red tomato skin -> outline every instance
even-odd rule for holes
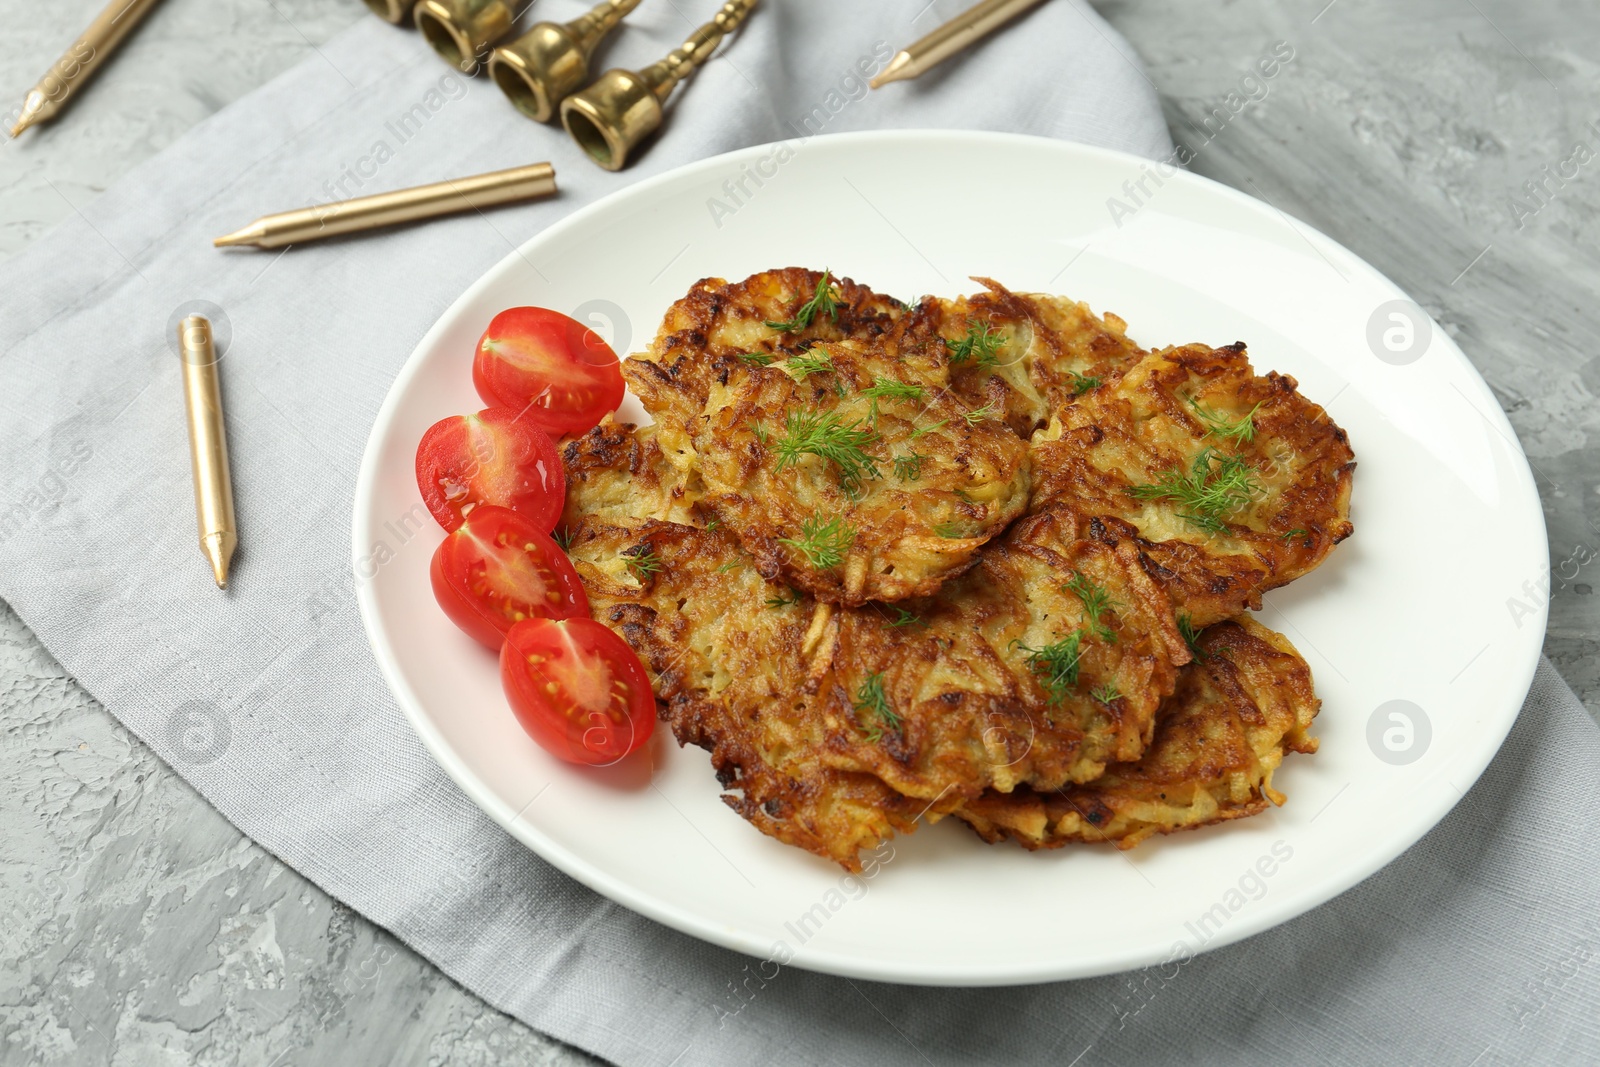
[[[652,735],[656,718],[655,700],[644,668],[636,653],[614,631],[591,619],[578,618],[563,620],[530,619],[513,626],[501,650],[501,682],[518,724],[543,748],[567,762],[596,766],[612,765],[645,745]],[[590,712],[590,722],[577,721],[553,707],[547,688],[550,679],[537,677],[527,662],[528,653],[571,655],[570,645],[583,646],[585,651],[601,657],[630,690],[622,724],[595,723],[598,713]]]
[[[470,509],[487,504],[511,508],[548,533],[558,524],[564,508],[566,487],[564,467],[555,443],[546,432],[510,408],[488,408],[473,415],[446,417],[429,428],[420,440],[416,460],[417,483],[426,508],[447,532],[457,529]]]
[[[548,563],[563,599],[555,605],[528,606],[530,617],[573,618],[588,619],[591,611],[584,585],[564,553],[548,535],[509,509],[487,505],[474,509],[460,528],[448,535],[435,551],[430,567],[430,579],[436,600],[446,615],[462,632],[492,650],[500,650],[507,632],[518,622],[493,609],[472,592],[469,581],[469,566],[481,556],[471,535],[491,539],[502,530],[510,532],[518,543],[532,543]]]
[[[492,320],[479,342],[473,363],[473,382],[481,398],[491,407],[511,407],[555,437],[586,432],[619,407],[626,389],[616,354],[596,332],[565,315],[540,307],[515,307],[501,312]],[[519,350],[547,366],[539,368],[519,367],[495,350],[501,347]]]

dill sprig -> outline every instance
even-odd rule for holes
[[[718,569],[718,573],[726,573],[735,569],[742,567],[742,563],[738,560],[734,560],[721,565]]]
[[[561,547],[564,552],[570,552],[574,534],[572,530],[564,525],[559,525],[551,533],[552,539]]]
[[[770,365],[773,361],[774,357],[771,353],[755,352],[735,353],[737,359],[758,366],[765,366]]]
[[[779,595],[769,598],[765,602],[765,606],[775,609],[793,605],[800,604],[802,597],[795,591],[790,589]]]
[[[705,524],[704,529],[707,533],[715,531],[721,524],[721,519],[712,519]]]
[[[969,426],[975,426],[998,417],[1000,413],[998,408],[994,402],[990,402],[982,407],[965,412],[963,416]]]
[[[769,432],[763,421],[759,420],[755,420],[745,424],[760,444],[767,445],[769,436]]]
[[[873,742],[880,741],[885,727],[897,733],[901,727],[900,717],[893,711],[884,689],[882,672],[869,674],[857,691],[854,702],[854,707],[858,713],[866,713],[872,717],[866,726],[868,739]]]
[[[864,480],[881,476],[876,464],[866,450],[878,441],[876,433],[859,422],[841,423],[836,412],[792,410],[787,417],[784,437],[776,443],[779,471],[798,462],[803,455],[816,455],[836,466],[841,487],[852,496],[859,493]]]
[[[920,478],[922,463],[926,457],[921,454],[913,452],[908,455],[897,456],[893,460],[893,470],[898,480],[905,481],[916,481]]]
[[[1198,643],[1200,631],[1193,624],[1191,615],[1186,612],[1180,612],[1176,619],[1177,627],[1185,642],[1196,660],[1204,659],[1204,653]]]
[[[1100,703],[1108,706],[1122,696],[1114,682],[1107,682],[1091,690],[1090,696]]]
[[[641,581],[647,576],[660,572],[664,563],[649,544],[641,544],[625,550],[621,554],[628,569]]]
[[[900,628],[910,626],[926,626],[925,620],[918,615],[896,605],[889,605],[890,609],[895,612],[895,616],[889,623],[890,627]]]
[[[799,535],[794,538],[780,538],[779,543],[789,547],[803,555],[810,566],[819,569],[827,569],[840,565],[857,535],[855,529],[841,518],[836,517],[825,522],[817,515],[803,521]]]
[[[812,297],[798,309],[793,318],[787,321],[766,321],[765,326],[779,332],[796,332],[809,327],[818,314],[827,314],[832,321],[837,321],[839,301],[838,293],[831,284],[829,271],[825,270],[818,282]]]
[[[934,432],[944,427],[949,422],[948,418],[924,427],[914,427],[910,433],[909,438],[914,440],[926,434]]]
[[[1069,689],[1077,685],[1079,674],[1083,632],[1078,630],[1051,644],[1035,648],[1015,642],[1025,654],[1029,668],[1047,691],[1051,704],[1060,704],[1065,700]]]
[[[903,399],[915,401],[922,399],[925,389],[921,386],[881,377],[877,377],[873,385],[860,391],[860,395],[873,398],[884,398]]]
[[[1303,528],[1294,528],[1279,536],[1279,541],[1288,541],[1298,536],[1304,536],[1308,532]]]
[[[834,372],[835,368],[830,355],[826,350],[821,350],[819,354],[813,356],[810,352],[789,356],[783,366],[799,381],[804,381],[810,374]]]
[[[975,319],[968,319],[966,335],[956,342],[945,338],[944,343],[949,352],[950,365],[958,365],[970,359],[982,370],[997,364],[999,350],[1007,343],[1004,332],[991,330],[987,323],[982,323]]]
[[[1196,456],[1188,475],[1176,468],[1164,472],[1156,483],[1129,487],[1128,492],[1140,500],[1170,500],[1186,510],[1179,511],[1178,516],[1199,528],[1214,533],[1225,533],[1228,529],[1223,517],[1246,505],[1258,487],[1253,477],[1252,468],[1238,457],[1218,454],[1212,449],[1204,449]]]
[[[951,521],[937,524],[932,528],[936,535],[945,539],[960,539],[966,536],[963,524],[955,521]]]
[[[1102,616],[1111,612],[1118,602],[1111,597],[1103,585],[1096,583],[1080,572],[1075,572],[1063,589],[1073,593],[1082,603],[1091,631],[1108,643],[1115,643],[1116,637],[1111,627],[1103,621]]]
[[[1098,387],[1103,383],[1103,379],[1099,377],[1082,375],[1072,371],[1067,371],[1073,385],[1074,396],[1080,396],[1088,391]]]
[[[1189,402],[1199,420],[1207,426],[1207,435],[1243,443],[1252,442],[1255,430],[1252,418],[1263,402],[1258,402],[1252,409],[1239,419],[1231,420],[1219,412],[1209,410],[1191,397]]]

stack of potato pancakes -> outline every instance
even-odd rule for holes
[[[986,278],[978,295],[905,304],[828,273],[790,267],[734,282],[707,278],[671,307],[649,351],[623,361],[625,377],[655,422],[643,429],[611,420],[562,446],[569,488],[562,532],[599,619],[640,653],[676,739],[708,749],[727,804],[768,835],[859,870],[859,850],[951,815],[991,842],[1010,837],[1029,849],[1108,841],[1126,848],[1151,835],[1255,814],[1286,799],[1271,784],[1284,753],[1316,750],[1308,731],[1319,706],[1308,666],[1287,639],[1251,619],[1263,593],[1311,571],[1353,530],[1347,516],[1354,460],[1345,433],[1285,375],[1254,373],[1242,344],[1144,350],[1127,337],[1123,321],[1061,297],[1014,293]]]

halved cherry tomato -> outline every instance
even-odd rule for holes
[[[478,344],[473,366],[473,381],[485,404],[527,412],[527,416],[553,436],[587,431],[620,405],[625,389],[616,353],[594,331],[565,315],[542,307],[514,307],[495,316]]]
[[[530,618],[588,618],[591,609],[581,580],[563,551],[544,531],[515,512],[490,504],[474,508],[457,529],[448,535],[435,552],[430,570],[435,598],[448,617],[469,636],[492,649],[500,649],[506,633],[517,623]]]
[[[510,408],[490,408],[476,414],[445,418],[432,426],[420,440],[416,460],[416,477],[425,505],[447,532],[456,529],[470,510],[485,504],[509,507],[546,532],[554,528],[564,509],[565,475],[556,447],[548,434]]]
[[[594,765],[612,764],[649,741],[656,720],[655,702],[644,667],[635,653],[616,633],[592,619],[577,618],[562,620],[531,620],[512,627],[501,650],[501,682],[515,715],[527,733],[551,753],[570,762]]]

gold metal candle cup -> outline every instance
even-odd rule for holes
[[[398,25],[404,23],[410,16],[413,4],[410,0],[365,0],[366,6],[375,14],[389,22]]]
[[[714,18],[697,29],[681,47],[660,61],[637,72],[616,69],[605,72],[588,88],[565,99],[560,105],[561,121],[571,136],[599,166],[616,172],[627,165],[633,151],[661,125],[664,117],[663,105],[676,85],[709,58],[723,39],[740,25],[759,0],[728,0]]]
[[[591,55],[605,35],[639,4],[641,0],[606,0],[585,15],[565,24],[542,22],[518,39],[495,49],[489,58],[488,73],[517,109],[537,121],[546,122],[555,117],[559,103],[586,83]]]
[[[420,32],[438,54],[453,66],[465,73],[475,73],[490,46],[509,32],[515,19],[514,7],[506,0],[421,0],[414,8],[413,17]]]

